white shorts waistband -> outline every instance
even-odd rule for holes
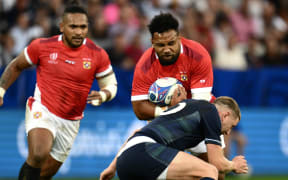
[[[137,136],[129,140],[123,148],[118,152],[117,157],[119,157],[124,151],[137,144],[141,143],[150,142],[155,143],[157,142],[153,139],[149,137],[145,136]]]

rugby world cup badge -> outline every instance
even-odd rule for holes
[[[91,69],[91,62],[85,61],[83,61],[83,68],[86,69]]]
[[[58,53],[54,52],[55,53],[50,53],[49,58],[51,59],[47,61],[49,62],[47,63],[54,64],[58,64],[58,61],[56,61],[58,57]]]
[[[34,112],[33,114],[33,118],[36,119],[38,119],[42,117],[42,112]]]

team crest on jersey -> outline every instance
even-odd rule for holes
[[[42,117],[42,112],[34,112],[33,114],[33,118],[36,119],[38,119]]]
[[[86,69],[91,69],[91,62],[84,61],[83,64],[83,68]]]
[[[187,74],[185,73],[181,73],[180,77],[181,79],[181,81],[187,81],[188,79]]]

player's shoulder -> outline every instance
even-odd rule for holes
[[[99,51],[97,52],[102,51],[106,51],[104,49],[94,43],[91,39],[87,38],[86,39],[85,46],[90,50],[95,51]]]
[[[32,40],[32,43],[37,44],[42,44],[40,45],[46,44],[58,42],[59,36],[60,35],[55,35],[57,36],[53,36],[45,38],[36,38]]]
[[[186,104],[188,105],[186,105],[188,109],[191,109],[192,107],[197,109],[200,110],[200,111],[205,109],[205,111],[209,109],[213,110],[215,109],[215,105],[205,100],[199,100],[191,99],[187,99],[182,102],[185,102]]]
[[[140,58],[136,65],[136,70],[140,70],[140,71],[145,73],[149,71],[149,70],[153,65],[153,63],[157,60],[156,57],[154,49],[151,47],[145,51]]]
[[[183,37],[181,37],[181,41],[183,49],[183,53],[187,56],[196,60],[200,60],[204,57],[209,56],[209,54],[205,47],[198,42],[196,41],[187,39]]]

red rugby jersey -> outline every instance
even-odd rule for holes
[[[108,55],[103,49],[95,45],[91,40],[86,38],[81,46],[77,48],[68,48],[62,41],[62,35],[58,35],[50,38],[40,38],[35,40],[24,49],[26,60],[31,64],[35,64],[37,68],[37,82],[34,95],[34,98],[39,101],[52,113],[64,119],[77,120],[83,118],[83,112],[86,106],[87,97],[95,77],[100,77],[105,75],[111,71],[112,69]]]
[[[132,89],[131,101],[144,100],[148,99],[148,92],[149,88],[154,81],[160,78],[165,77],[173,77],[177,79],[182,83],[186,90],[188,98],[191,98],[192,94],[202,92],[211,92],[213,84],[213,72],[211,58],[209,54],[203,46],[196,42],[191,40],[186,39],[181,36],[181,52],[178,59],[174,64],[166,66],[162,66],[157,58],[157,55],[152,47],[146,50],[138,62],[135,68],[133,80]]]

